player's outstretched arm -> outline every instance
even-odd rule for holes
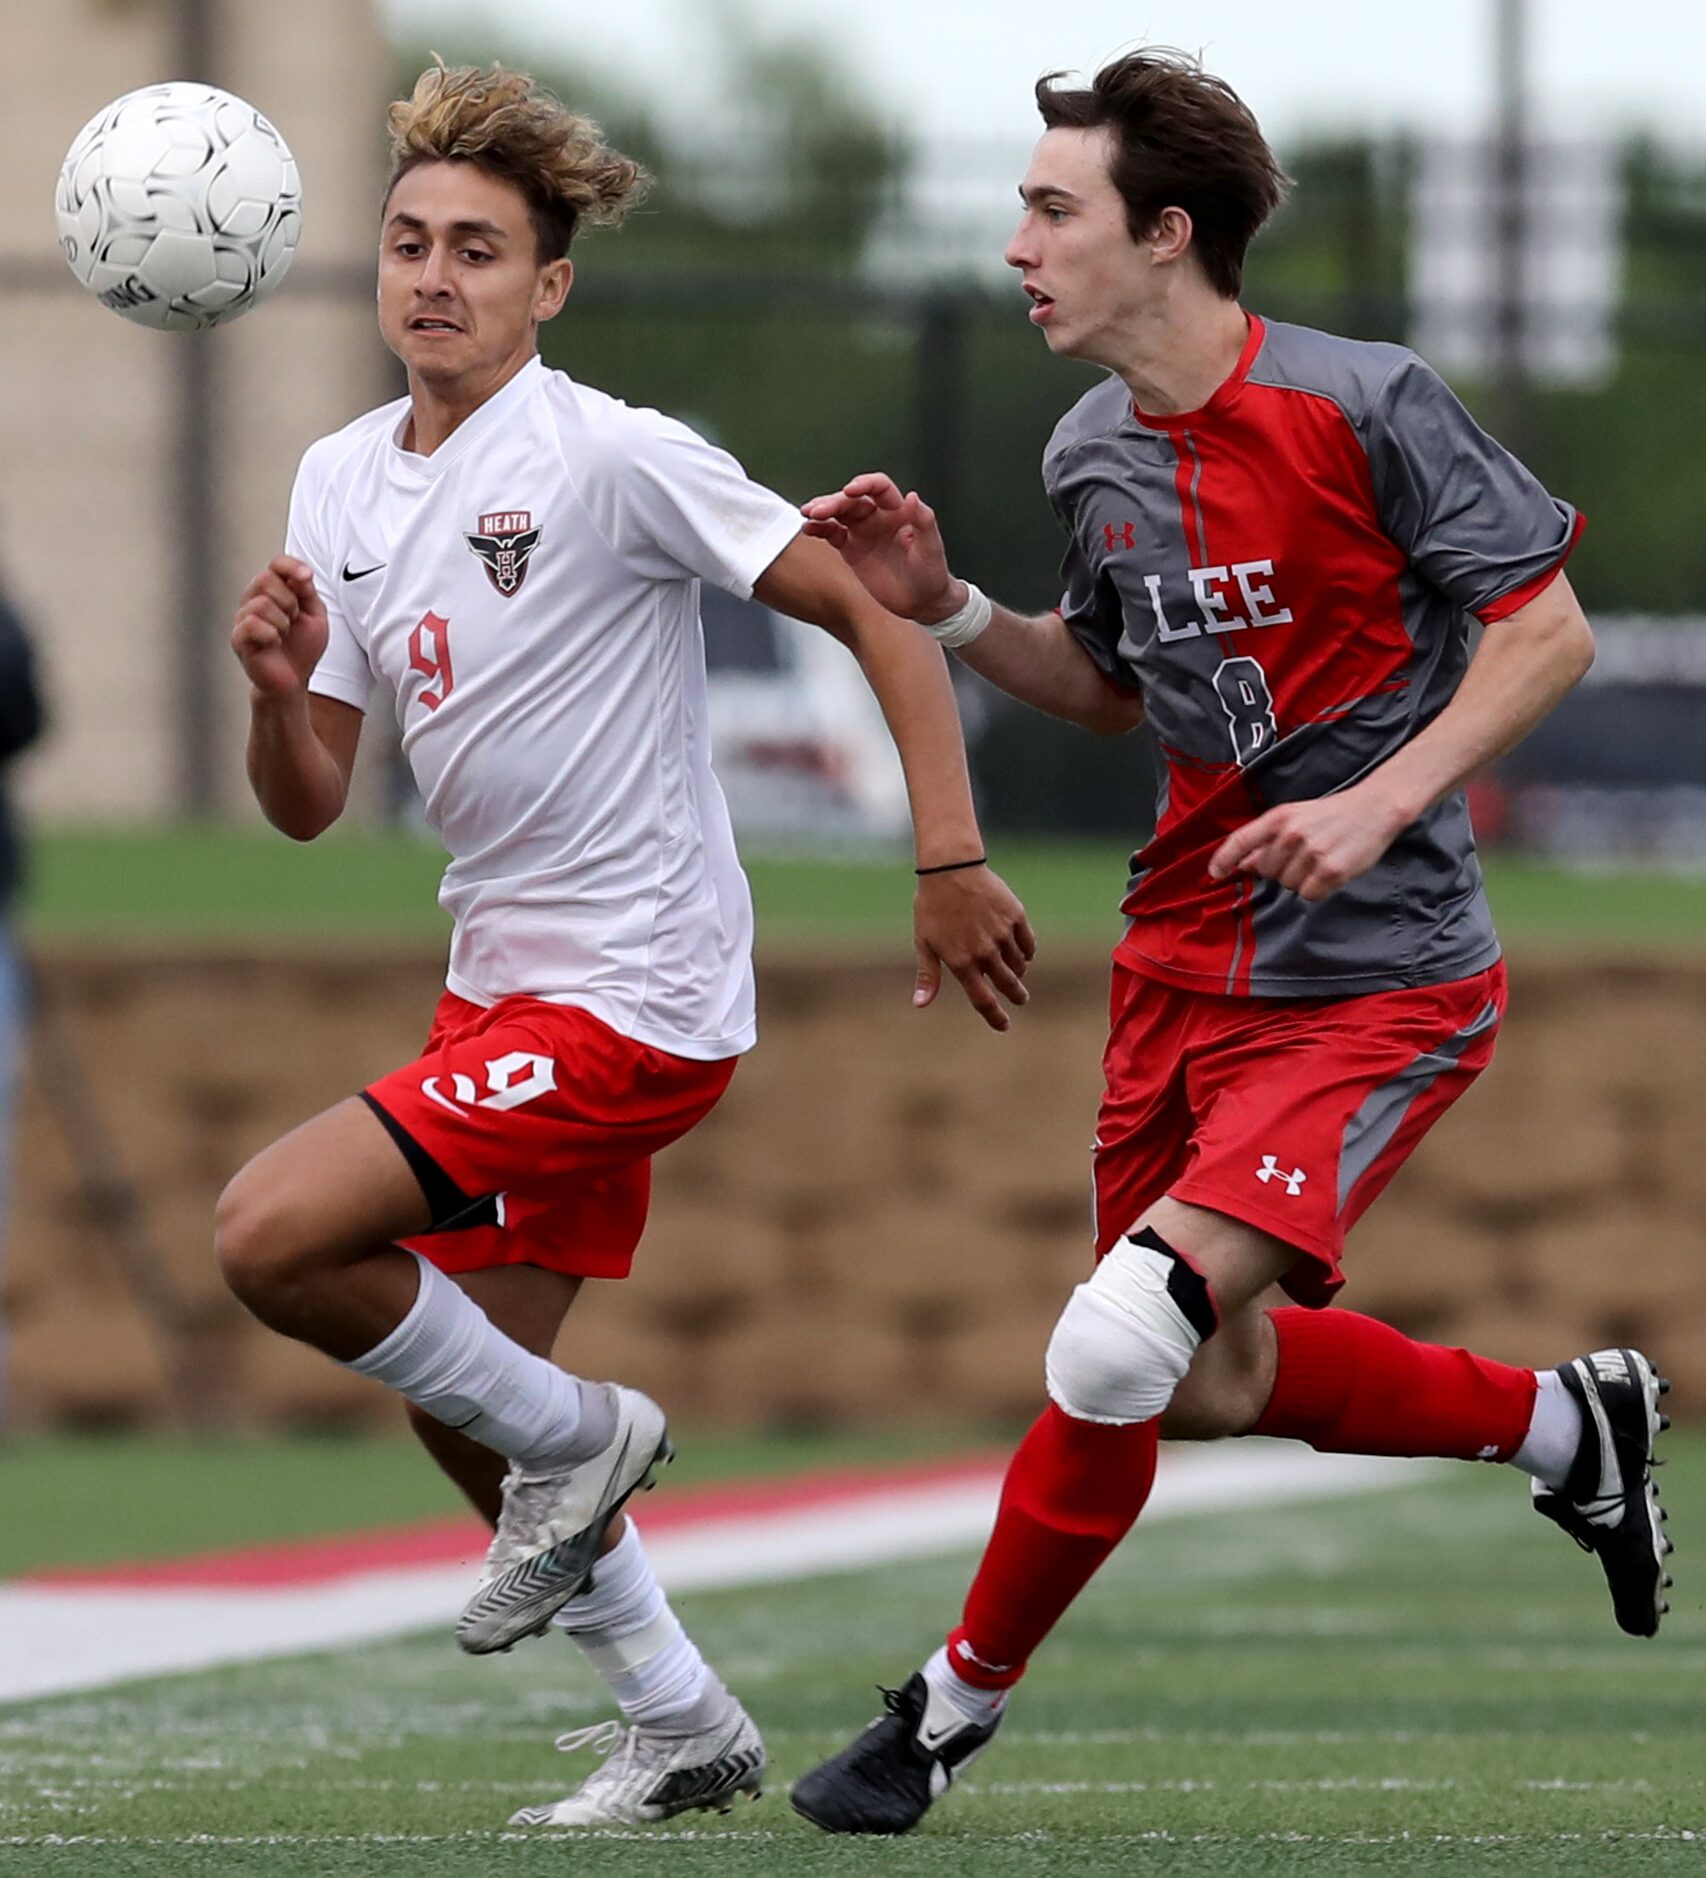
[[[288,556],[278,556],[247,586],[239,602],[231,638],[232,648],[250,681],[251,720],[247,768],[252,789],[270,823],[297,840],[311,840],[336,821],[345,805],[363,714],[349,704],[308,693],[308,682],[326,646],[329,625],[307,564]]]
[[[754,587],[758,598],[767,606],[828,630],[853,650],[882,708],[905,770],[919,868],[945,871],[921,873],[915,904],[915,935],[919,964],[915,1004],[926,1005],[935,998],[944,964],[958,978],[969,1000],[993,1029],[1005,1030],[1011,1022],[1002,1002],[1018,1007],[1029,999],[1023,979],[1036,944],[1022,906],[996,874],[978,861],[985,851],[973,806],[958,713],[943,656],[925,635],[878,604],[830,548],[801,534],[780,554]]]
[[[888,476],[876,472],[855,478],[841,490],[803,504],[807,533],[831,543],[875,599],[891,611],[931,628],[956,613],[967,604],[968,586],[951,574],[935,514],[915,492],[902,493]],[[996,604],[987,625],[973,641],[953,648],[965,664],[1002,690],[1034,708],[1107,736],[1125,733],[1142,721],[1141,698],[1111,686],[1056,613],[1031,618]]]
[[[1209,863],[1217,879],[1239,871],[1263,875],[1313,901],[1321,900],[1376,863],[1401,831],[1486,764],[1516,745],[1543,720],[1593,664],[1592,632],[1567,580],[1561,573],[1533,601],[1487,627],[1454,698],[1424,730],[1357,784],[1326,798],[1280,805],[1246,824],[1226,840]]]
[[[1138,727],[1145,716],[1141,693],[1118,688],[1105,677],[1056,611],[1040,616],[1021,615],[995,603],[988,627],[972,642],[956,650],[960,661],[1010,696],[1042,712],[1073,722],[1099,736],[1120,736]]]

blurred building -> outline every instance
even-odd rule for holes
[[[58,734],[29,775],[31,806],[55,819],[119,820],[233,811],[247,800],[239,749],[246,719],[240,674],[224,643],[237,591],[280,544],[293,469],[306,443],[392,392],[372,313],[374,230],[385,155],[381,109],[391,79],[389,50],[368,0],[68,0],[6,8],[4,43],[12,80],[0,127],[0,318],[9,343],[7,448],[0,466],[0,550],[23,608],[37,623],[56,701]],[[118,319],[79,288],[57,252],[51,193],[64,153],[87,118],[124,91],[172,78],[203,78],[248,99],[278,126],[298,160],[305,193],[305,232],[291,275],[264,314],[212,334],[161,335]]]

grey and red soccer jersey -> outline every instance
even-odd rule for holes
[[[1149,977],[1220,994],[1284,997],[1348,995],[1446,982],[1480,972],[1499,956],[1463,796],[1454,793],[1405,830],[1374,868],[1319,904],[1247,874],[1214,882],[1206,865],[1225,835],[1275,803],[1319,797],[1354,783],[1410,739],[1449,702],[1468,664],[1470,615],[1494,623],[1535,597],[1559,570],[1583,524],[1474,422],[1434,372],[1410,351],[1252,319],[1237,369],[1200,411],[1164,418],[1136,412],[1123,381],[1112,377],[1086,395],[1060,423],[1044,456],[1044,484],[1069,537],[1061,614],[1109,678],[1141,689],[1165,762],[1155,837],[1135,859],[1120,957]]]

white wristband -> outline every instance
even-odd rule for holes
[[[977,639],[990,625],[993,614],[993,604],[980,588],[967,581],[967,599],[960,608],[944,619],[933,623],[923,623],[924,629],[946,649],[952,650],[962,648]]]

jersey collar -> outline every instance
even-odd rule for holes
[[[497,427],[523,403],[546,369],[541,358],[536,353],[493,395],[471,413],[430,457],[402,448],[401,440],[412,413],[407,401],[389,436],[392,465],[426,481],[439,477],[464,454]]]
[[[1132,414],[1139,424],[1153,430],[1168,431],[1194,430],[1229,410],[1238,398],[1259,353],[1265,336],[1265,325],[1259,316],[1247,312],[1248,332],[1233,371],[1215,390],[1202,406],[1192,411],[1162,415],[1145,412],[1133,401],[1131,406]]]

